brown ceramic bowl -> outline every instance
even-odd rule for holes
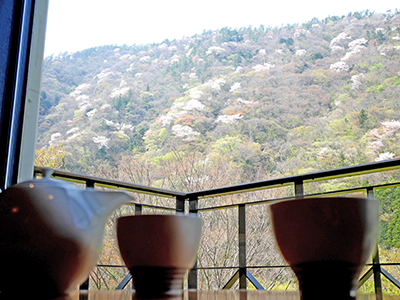
[[[178,298],[182,295],[183,279],[186,271],[194,265],[202,231],[202,220],[196,216],[176,215],[139,215],[122,217],[117,220],[117,235],[120,252],[123,259],[132,276],[136,293],[137,299]]]
[[[275,203],[270,206],[273,226],[277,243],[283,256],[295,273],[299,281],[302,299],[312,299],[328,293],[332,299],[355,299],[358,277],[367,260],[376,246],[378,230],[379,204],[377,200],[368,198],[357,198],[336,197],[332,198],[303,198]]]

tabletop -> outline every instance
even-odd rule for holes
[[[299,292],[271,291],[262,291],[258,290],[256,291],[234,290],[219,290],[215,291],[209,290],[185,290],[183,294],[182,300],[300,300]],[[133,290],[123,290],[103,291],[91,290],[88,292],[73,291],[70,295],[50,300],[130,300],[135,299]],[[357,295],[357,300],[376,300],[376,296],[374,294],[364,295]],[[382,300],[400,300],[400,297],[384,295]]]

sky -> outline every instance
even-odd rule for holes
[[[138,44],[160,43],[166,39],[172,40],[200,34],[205,30],[214,30],[226,27],[234,28],[268,26],[272,27],[297,23],[301,24],[314,18],[323,19],[329,16],[341,16],[353,12],[367,10],[381,12],[400,10],[400,0],[332,0],[328,1],[314,0],[277,0],[273,1],[261,0],[231,1],[219,0],[71,0],[49,0],[49,6],[46,35],[45,50],[45,57],[66,52],[74,52],[97,46],[110,45],[129,45]]]

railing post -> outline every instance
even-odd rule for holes
[[[79,286],[79,290],[89,290],[89,277]],[[88,180],[87,182],[86,180],[86,189],[91,190],[89,189],[94,189],[95,185],[95,182],[93,181]]]
[[[375,254],[373,258],[373,268],[374,282],[376,298],[378,300],[384,299],[382,297],[382,292],[381,273],[381,269],[379,255],[379,248],[377,243],[376,247],[376,251]],[[370,198],[374,198],[374,192],[372,187],[368,187],[367,190],[367,197]]]
[[[135,204],[135,215],[141,215],[142,213],[142,205],[138,204]]]
[[[90,180],[87,180],[86,183],[86,189],[94,189],[95,185],[95,182]]]
[[[303,181],[296,181],[295,183],[294,181],[295,193],[295,198],[304,196],[304,192]]]
[[[179,214],[184,214],[185,212],[185,197],[179,196],[177,196],[176,199],[176,213]]]
[[[239,224],[238,223],[239,231],[239,289],[247,289],[247,280],[246,273],[247,275],[246,262],[246,208],[245,204],[240,204],[238,208],[238,212],[239,214],[238,218]]]
[[[191,270],[189,271],[188,278],[188,289],[197,289],[198,274],[197,267],[197,257],[196,260],[195,264]],[[192,214],[197,215],[198,213],[198,199],[196,196],[195,198],[189,199],[189,214]]]

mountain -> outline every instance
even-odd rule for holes
[[[188,159],[186,155],[196,153],[196,162],[204,165],[207,160],[229,166],[229,170],[239,173],[214,185],[231,184],[353,165],[393,158],[400,155],[400,14],[376,14],[366,11],[339,17],[334,17],[276,28],[224,28],[173,41],[166,40],[161,44],[110,46],[97,47],[74,53],[67,53],[46,58],[44,62],[37,148],[61,145],[65,147],[67,167],[70,171],[132,180],[121,175],[123,162],[145,160],[165,167],[164,172],[173,172],[166,167],[172,158],[178,164],[177,154]],[[162,181],[163,169],[145,183],[180,188]],[[212,169],[209,165],[202,175],[185,173],[197,184]],[[194,187],[179,187],[186,190]]]

